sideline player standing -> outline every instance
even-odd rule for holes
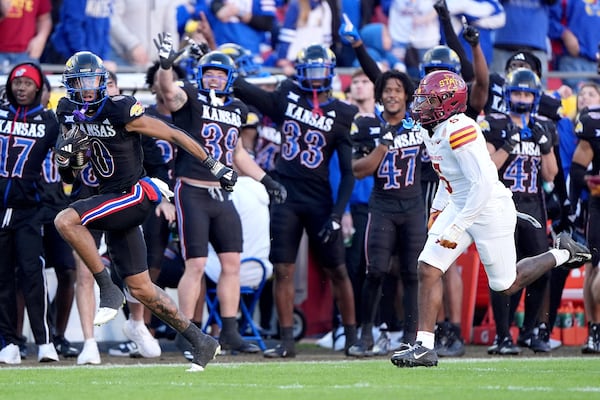
[[[175,199],[179,233],[185,265],[185,269],[178,286],[178,297],[183,311],[188,317],[192,318],[198,300],[208,253],[208,242],[212,244],[218,254],[222,269],[217,286],[222,324],[219,340],[224,351],[254,353],[261,351],[258,346],[243,340],[238,330],[237,318],[240,296],[240,272],[242,245],[242,228],[240,218],[228,193],[220,191],[218,181],[194,158],[183,152],[178,152],[174,168],[177,181],[175,188]],[[197,80],[197,87],[190,83],[181,85],[173,80],[171,67],[178,54],[173,51],[170,34],[160,35],[156,43],[159,49],[160,65],[157,75],[157,81],[167,108],[171,111],[174,124],[186,130],[194,138],[205,145],[212,155],[226,165],[234,165],[244,175],[261,182],[266,188],[274,203],[285,202],[285,189],[262,170],[244,148],[239,134],[246,128],[248,110],[245,104],[232,96],[232,84],[237,74],[234,61],[222,51],[213,51],[206,54],[199,60]]]
[[[295,357],[295,345],[293,337],[294,275],[296,257],[303,230],[307,232],[310,247],[323,270],[332,280],[333,292],[341,314],[345,331],[347,349],[356,342],[355,306],[352,285],[346,269],[341,230],[341,217],[352,192],[354,181],[351,166],[352,151],[349,132],[357,107],[335,100],[331,95],[332,81],[334,76],[335,56],[331,50],[321,45],[311,45],[300,51],[296,63],[296,82],[287,79],[273,92],[264,91],[242,79],[236,81],[235,92],[243,101],[253,104],[264,114],[269,116],[281,127],[282,141],[280,156],[277,161],[275,171],[279,179],[288,189],[288,198],[285,204],[275,205],[271,208],[271,232],[273,239],[270,258],[275,265],[274,295],[281,333],[282,343],[264,353],[266,358]],[[333,151],[337,151],[340,162],[341,179],[335,205],[329,180],[329,164]]]

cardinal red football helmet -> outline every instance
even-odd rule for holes
[[[463,79],[457,74],[450,71],[438,70],[428,74],[421,80],[417,89],[415,92],[411,109],[414,119],[424,125],[431,125],[446,120],[451,116],[465,111],[467,107],[467,86]]]

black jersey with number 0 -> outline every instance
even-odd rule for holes
[[[107,98],[93,115],[87,116],[85,120],[78,120],[72,112],[79,107],[67,98],[63,98],[58,102],[57,113],[60,123],[68,126],[75,124],[90,137],[90,143],[91,153],[90,160],[95,176],[98,181],[100,193],[120,193],[128,190],[145,175],[141,140],[141,135],[136,132],[129,132],[124,128],[128,123],[144,114],[144,107],[132,96],[118,96]]]

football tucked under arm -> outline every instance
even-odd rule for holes
[[[81,169],[86,165],[89,159],[89,150],[90,146],[89,137],[79,129],[77,125],[73,125],[70,129],[66,130],[63,126],[63,131],[58,138],[54,150],[56,155],[55,159],[58,166],[64,168],[70,167],[74,169]]]

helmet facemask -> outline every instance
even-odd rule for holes
[[[93,53],[84,51],[75,54],[67,61],[63,75],[63,83],[66,87],[67,95],[71,101],[86,108],[90,107],[93,108],[100,104],[108,97],[106,83],[108,79],[108,73],[104,67],[101,59]]]
[[[504,100],[508,111],[517,114],[536,113],[538,108],[542,90],[541,82],[535,73],[527,68],[517,68],[509,73],[507,77],[504,89]],[[519,102],[512,102],[511,95],[515,92],[525,92],[532,93],[534,96],[533,102],[529,103]]]
[[[454,115],[465,111],[467,107],[467,88],[463,79],[458,75],[449,71],[434,71],[424,77],[421,81],[414,95],[411,107],[411,113],[414,119],[424,126],[430,126],[443,121]]]
[[[296,71],[296,79],[301,89],[310,92],[316,93],[327,92],[331,90],[335,74],[336,58],[332,51],[328,48],[321,45],[312,45],[300,51],[297,57],[295,65]]]
[[[214,51],[208,53],[200,59],[198,67],[197,83],[199,91],[206,94],[212,92],[220,96],[230,96],[233,92],[233,83],[237,77],[237,73],[234,62],[229,56],[219,51]],[[219,90],[216,90],[204,87],[203,79],[211,74],[206,73],[210,70],[220,70],[226,72],[225,84],[223,88]]]

